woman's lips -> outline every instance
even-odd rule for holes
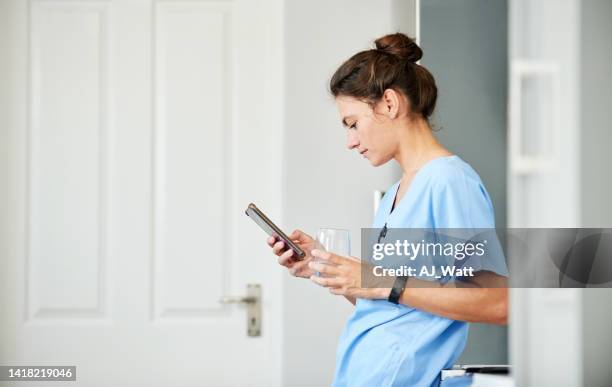
[[[367,149],[361,152],[359,153],[365,158],[366,157]]]

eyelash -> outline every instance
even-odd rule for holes
[[[348,127],[350,128],[348,129],[357,129],[357,124],[356,122],[354,123]]]

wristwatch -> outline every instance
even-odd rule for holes
[[[406,283],[408,279],[409,278],[405,276],[396,277],[396,278],[388,298],[388,301],[395,304],[398,304],[401,295],[406,286]]]

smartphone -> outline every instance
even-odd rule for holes
[[[251,202],[244,213],[248,216],[264,230],[267,234],[276,238],[280,238],[285,244],[287,246],[292,249],[297,256],[297,260],[303,259],[306,255],[304,251],[299,246],[289,239],[289,237],[279,228],[260,210]]]

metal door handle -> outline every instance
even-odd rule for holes
[[[251,297],[247,296],[243,297],[229,296],[225,296],[220,299],[220,303],[227,304],[241,303],[248,304],[256,302],[258,300],[254,297]]]
[[[262,317],[261,304],[261,284],[247,284],[247,296],[224,296],[218,301],[223,304],[243,304],[247,305],[247,332],[248,336],[253,337],[261,336],[261,321]]]

